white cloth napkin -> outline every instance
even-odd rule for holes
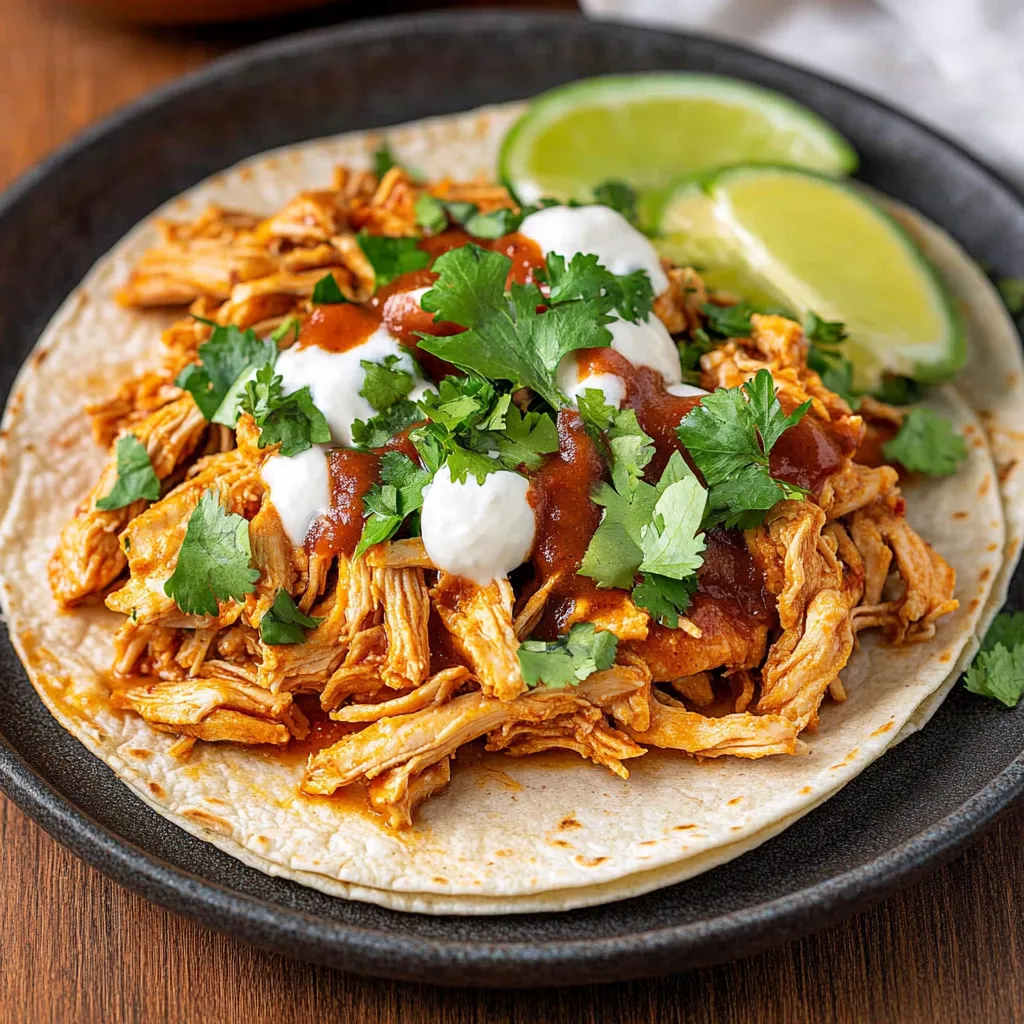
[[[580,0],[585,13],[593,17],[675,27],[723,37],[844,81],[905,109],[977,152],[1014,182],[1024,188],[1024,4],[1019,0]]]

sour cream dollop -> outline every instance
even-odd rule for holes
[[[561,255],[568,261],[577,253],[596,254],[601,264],[614,274],[621,275],[644,269],[650,277],[655,296],[668,289],[668,280],[656,251],[650,241],[618,212],[600,204],[576,207],[551,206],[529,215],[521,222],[519,233],[535,242],[545,256],[551,253]]]
[[[450,573],[465,577],[482,586],[504,577],[528,558],[533,545],[536,527],[533,510],[528,501],[528,481],[517,473],[501,470],[489,474],[481,484],[471,475],[462,484],[452,480],[449,467],[445,465],[439,469],[425,491],[421,514],[422,538],[427,552],[435,566]]]
[[[569,353],[560,361],[557,371],[557,382],[561,391],[574,403],[589,389],[595,389],[602,392],[605,404],[620,408],[626,393],[625,382],[618,375],[609,372],[599,373],[591,373],[581,376],[579,362],[575,353]]]
[[[362,343],[340,353],[313,345],[292,347],[281,353],[275,365],[275,371],[283,377],[282,386],[285,395],[308,385],[315,405],[324,413],[335,444],[350,446],[353,442],[351,427],[354,420],[367,420],[375,416],[375,410],[360,393],[366,377],[360,361],[381,363],[390,355],[398,358],[397,366],[413,374],[416,384],[410,397],[416,399],[430,386],[419,378],[415,365],[407,350],[384,328],[380,327]]]
[[[267,459],[260,473],[270,492],[270,499],[292,544],[302,546],[313,520],[328,511],[331,501],[331,492],[327,453],[321,447],[315,446],[290,457],[275,455]]]
[[[678,383],[682,378],[678,350],[667,329],[657,316],[651,313],[646,320],[638,324],[619,318],[606,326],[612,335],[611,347],[635,366],[649,367],[661,373],[667,385]]]

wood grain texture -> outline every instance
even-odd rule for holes
[[[537,992],[472,992],[367,980],[301,964],[247,947],[175,916],[120,888],[72,856],[0,796],[0,1020],[15,1022],[244,1022],[251,1024],[317,1021],[434,1024],[539,1024],[550,1021],[636,1024],[822,1022],[1024,1021],[1024,980],[1017,967],[1024,948],[1024,815],[1011,816],[965,855],[918,886],[843,924],[758,957],[668,979],[607,987]],[[0,187],[83,127],[139,94],[235,46],[346,17],[388,13],[425,6],[416,2],[332,4],[315,13],[246,26],[156,32],[94,23],[37,0],[0,0],[0,45],[5,71],[0,88]]]

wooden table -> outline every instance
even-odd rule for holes
[[[267,955],[176,917],[123,890],[69,854],[0,796],[0,1020],[9,1021],[154,1022],[158,1021],[335,1022],[563,1022],[782,1021],[1024,1021],[1024,981],[1016,976],[1024,941],[1024,815],[1014,814],[957,861],[907,892],[837,927],[749,960],[658,981],[534,993],[454,991],[361,979]],[[415,2],[335,5],[315,14],[255,25],[188,30],[139,31],[84,21],[38,0],[0,0],[0,51],[5,69],[0,94],[0,187],[82,127],[154,86],[238,45],[353,15],[383,14],[415,7]]]

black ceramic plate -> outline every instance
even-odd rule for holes
[[[401,914],[338,899],[254,871],[158,817],[44,712],[4,634],[0,646],[0,786],[55,837],[115,879],[178,912],[252,943],[293,956],[366,973],[443,983],[543,985],[637,977],[737,957],[824,925],[912,881],[954,854],[1024,790],[1024,717],[956,690],[926,729],[887,754],[825,805],[764,846],[687,883],[617,904],[559,914],[447,919]],[[1002,276],[1024,276],[1024,205],[1007,187],[960,149],[884,106],[800,70],[709,40],[550,15],[481,13],[414,17],[353,25],[282,40],[221,61],[140,102],[84,136],[19,182],[0,202],[0,398],[7,395],[18,367],[57,306],[99,256],[157,205],[211,173],[252,154],[301,140],[521,98],[568,80],[608,72],[687,69],[735,75],[782,91],[818,111],[848,137],[861,155],[864,180],[917,208],[952,232],[971,254]],[[1017,572],[1010,604],[1021,607],[1024,576]]]

